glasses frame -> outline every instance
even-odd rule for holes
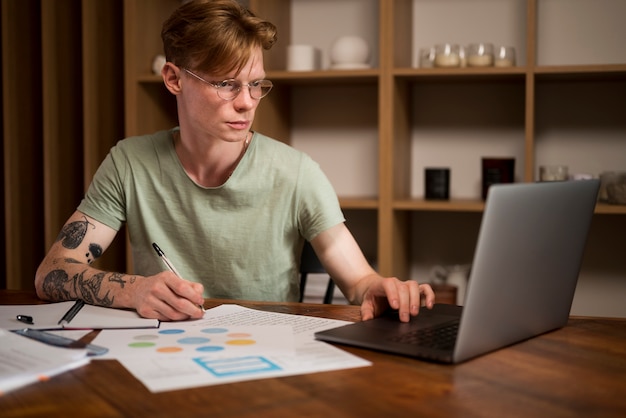
[[[269,80],[263,79],[255,80],[250,83],[244,83],[232,78],[217,82],[212,82],[205,79],[190,70],[186,68],[181,68],[187,73],[200,81],[213,87],[216,89],[217,94],[222,100],[229,101],[235,100],[239,95],[244,86],[248,87],[250,97],[256,100],[259,100],[268,95],[273,87],[273,83]],[[260,82],[266,83],[267,91],[259,97],[254,97],[252,88],[257,86],[252,85]],[[227,86],[225,83],[233,83],[233,90],[234,94],[233,97],[225,98],[220,94],[220,90]]]

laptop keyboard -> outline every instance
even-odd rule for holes
[[[390,340],[397,343],[413,345],[444,350],[453,348],[455,344],[459,325],[459,320],[457,319],[434,327],[415,330],[393,337]]]

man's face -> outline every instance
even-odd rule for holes
[[[256,109],[261,100],[252,98],[247,84],[263,79],[265,75],[262,52],[261,48],[256,48],[250,59],[239,74],[206,74],[192,68],[193,75],[180,68],[179,74],[181,86],[178,101],[179,118],[182,126],[193,131],[195,135],[206,136],[230,142],[236,142],[245,139],[254,119]],[[220,84],[223,80],[234,79],[243,85],[239,93],[233,100],[225,100],[218,95],[217,88],[197,78],[194,74],[211,83]]]

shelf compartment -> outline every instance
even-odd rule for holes
[[[525,91],[524,76],[518,74],[513,77],[495,78],[488,77],[479,81],[465,78],[444,78],[435,82],[411,79],[412,98],[408,105],[409,111],[409,155],[405,157],[405,169],[408,173],[395,173],[410,178],[408,189],[395,198],[413,197],[418,199],[424,196],[424,169],[428,167],[447,167],[451,169],[450,198],[471,199],[480,198],[482,190],[481,157],[515,157],[515,179],[521,182],[525,177]]]
[[[626,27],[623,23],[623,18],[626,14],[626,3],[622,0],[603,0],[583,1],[557,0],[543,1],[535,0],[537,4],[537,64],[542,65],[618,64],[626,64],[626,52],[623,41],[626,37]]]
[[[536,90],[535,165],[534,179],[538,179],[538,168],[542,165],[566,165],[570,174],[589,174],[596,177],[605,171],[623,171],[626,167],[626,120],[623,115],[626,104],[626,77],[618,80],[600,78],[588,79],[555,78],[549,77],[536,80]]]
[[[327,69],[331,67],[330,54],[334,41],[343,36],[357,36],[365,40],[369,47],[370,53],[368,64],[375,68],[379,67],[379,30],[380,0],[342,0],[326,1],[322,3],[318,0],[299,0],[291,1],[289,19],[290,19],[289,38],[282,46],[285,50],[279,51],[286,54],[286,48],[287,44],[305,44],[312,45],[321,51],[321,69]],[[279,67],[272,66],[271,69],[285,69],[287,66]],[[279,31],[279,39],[287,39],[281,36]]]
[[[286,115],[289,121],[290,135],[289,143],[295,148],[307,153],[317,162],[328,177],[339,196],[346,198],[378,195],[378,156],[379,148],[378,113],[378,84],[369,82],[364,84],[310,84],[289,86],[283,94],[288,95],[289,111]]]
[[[398,46],[394,58],[394,67],[419,67],[419,49],[428,48],[440,43],[450,43],[466,46],[471,43],[486,42],[492,43],[494,47],[503,46],[511,46],[515,48],[517,65],[526,66],[527,44],[527,0],[474,0],[470,2],[462,0],[431,1],[427,0],[396,0],[395,5],[395,16],[394,41]]]

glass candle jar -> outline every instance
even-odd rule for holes
[[[419,51],[419,68],[432,68],[435,58],[435,50],[434,46],[429,48],[421,48]]]
[[[436,67],[459,67],[460,63],[459,46],[455,44],[449,44],[439,44],[435,46],[435,59],[434,63]]]
[[[459,46],[460,68],[461,67],[467,67],[467,52],[465,47],[463,46]]]
[[[515,48],[513,47],[509,47],[501,46],[496,50],[494,65],[497,67],[510,67],[516,65],[516,61]]]
[[[468,66],[473,67],[482,67],[493,66],[494,60],[494,49],[493,44],[487,43],[474,43],[469,45],[466,52],[467,54],[467,60]]]
[[[548,165],[544,166],[539,166],[539,177],[540,181],[544,182],[555,181],[565,181],[569,179],[568,171],[568,167],[564,165]]]

